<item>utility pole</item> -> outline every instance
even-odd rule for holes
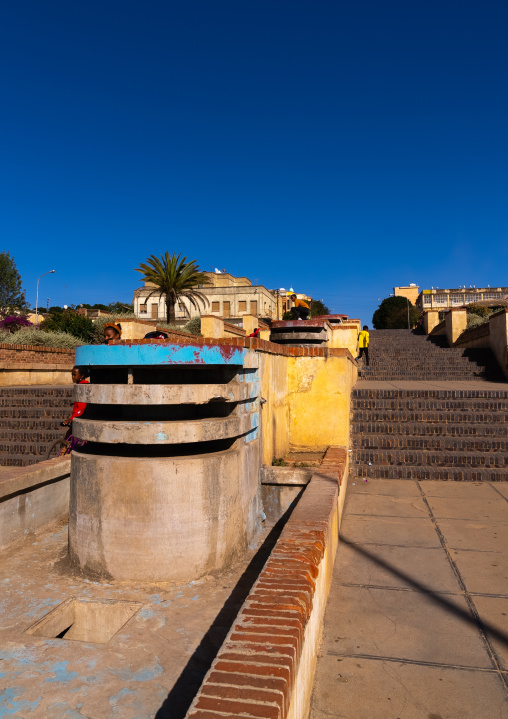
[[[36,313],[35,324],[37,328],[38,326],[38,302],[39,286],[39,282],[42,277],[48,274],[54,273],[55,271],[56,270],[52,270],[45,273],[38,277],[37,283],[36,298]]]

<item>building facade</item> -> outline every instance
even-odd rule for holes
[[[207,314],[225,318],[239,318],[243,315],[248,314],[264,318],[277,319],[277,300],[274,292],[261,285],[253,285],[247,277],[235,277],[225,272],[204,272],[209,279],[210,284],[196,286],[196,289],[206,297],[206,304],[199,303],[199,308],[193,307],[187,298],[182,298],[177,304],[175,310],[177,322],[183,323],[194,317]],[[166,308],[164,296],[159,297],[156,287],[146,281],[143,286],[135,291],[133,302],[135,315],[142,319],[166,320]]]
[[[428,310],[442,310],[465,305],[482,301],[493,301],[504,300],[508,298],[508,287],[491,287],[483,288],[469,287],[449,288],[445,289],[439,288],[426,289],[419,291],[418,285],[411,285],[403,287],[394,287],[394,295],[406,297],[421,311]]]

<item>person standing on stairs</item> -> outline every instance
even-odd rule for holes
[[[369,364],[369,337],[368,326],[364,325],[358,336],[359,354],[356,361],[359,361],[365,353],[365,357],[366,369],[368,370],[370,369]]]

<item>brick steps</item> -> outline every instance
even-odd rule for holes
[[[474,424],[466,423],[403,423],[395,421],[391,422],[360,422],[354,421],[351,426],[351,432],[354,443],[359,441],[359,437],[377,435],[388,437],[393,436],[403,436],[434,437],[441,436],[462,438],[467,437],[475,438],[480,437],[508,437],[508,427],[503,423]]]
[[[51,443],[64,436],[66,430],[59,426],[61,421],[71,414],[73,401],[73,386],[50,386],[46,387],[0,387],[0,466],[26,466],[43,460]]]
[[[473,411],[473,412],[442,410],[400,410],[377,409],[373,410],[355,410],[353,417],[354,422],[400,422],[423,423],[439,423],[443,422],[456,423],[496,423],[505,424],[508,420],[508,409],[504,411]]]
[[[360,379],[385,381],[409,379],[419,380],[476,381],[483,379],[494,380],[502,380],[502,374],[491,351],[487,349],[470,349],[450,348],[446,347],[446,337],[429,338],[421,335],[416,335],[408,330],[385,330],[370,332],[370,369],[366,370],[363,363],[358,371]]]
[[[427,338],[415,335],[406,330],[371,332],[371,371],[361,370],[361,379],[352,392],[350,474],[356,480],[383,478],[390,479],[425,479],[464,481],[508,481],[508,392],[505,385],[497,389],[491,385],[481,386],[485,379],[500,380],[500,372],[489,350],[463,350],[446,347],[446,337]],[[362,386],[362,379],[393,381],[400,380],[421,382],[427,380],[450,382],[450,388],[416,387],[412,389],[368,389],[368,385]],[[454,389],[453,382],[471,382],[469,389]]]
[[[485,468],[457,467],[415,466],[408,465],[396,466],[356,465],[351,475],[354,481],[360,481],[364,478],[371,479],[406,479],[452,481],[507,481],[507,469]]]
[[[370,462],[374,465],[397,466],[423,466],[430,465],[436,467],[444,466],[451,467],[508,468],[508,453],[498,452],[448,451],[435,451],[429,448],[416,450],[402,449],[370,449],[362,448],[353,451],[353,458],[360,465],[364,465]]]
[[[502,437],[493,436],[489,437],[482,436],[478,437],[431,436],[399,435],[388,436],[384,434],[373,434],[353,438],[352,447],[361,451],[376,450],[440,451],[465,452],[508,452],[508,436]],[[361,463],[362,457],[360,452],[353,452],[353,458]]]

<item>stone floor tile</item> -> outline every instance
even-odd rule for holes
[[[449,482],[427,480],[419,482],[422,490],[427,498],[449,498],[476,499],[492,499],[492,490],[489,484],[478,482]]]
[[[350,546],[340,542],[336,561],[340,562],[339,581],[342,576],[347,583],[393,587],[415,587],[409,581],[394,572],[398,572],[434,591],[451,592],[460,592],[460,586],[443,549],[381,546],[371,546],[360,547],[356,545]]]
[[[508,521],[508,503],[501,498],[494,497],[485,499],[472,496],[467,498],[459,497],[454,497],[452,502],[449,497],[429,497],[428,502],[436,519],[447,518],[485,520],[503,522]]]
[[[348,516],[355,515],[374,515],[394,517],[429,517],[428,509],[425,503],[421,497],[413,496],[392,497],[371,492],[363,493],[358,492],[349,497],[347,509]]]
[[[441,546],[439,538],[432,521],[428,518],[394,518],[353,516],[349,515],[342,526],[341,533],[348,541],[358,543],[371,543],[412,547],[433,547],[437,548]]]
[[[310,719],[428,719],[508,719],[508,704],[498,675],[487,672],[463,671],[451,668],[432,667],[374,660],[336,657],[324,654],[318,661],[317,679],[313,696]]]
[[[451,550],[451,556],[455,563],[465,584],[467,591],[471,592],[508,595],[508,564],[506,560],[506,554],[497,554],[473,551]],[[508,598],[506,602],[508,607]]]
[[[416,482],[412,480],[407,480],[403,481],[397,480],[379,480],[375,479],[365,482],[361,479],[350,482],[348,488],[348,501],[353,496],[358,494],[363,496],[376,495],[374,496],[395,498],[410,497],[421,497],[421,493]]]
[[[492,522],[483,520],[439,519],[438,524],[439,528],[442,533],[449,548],[508,554],[508,524],[503,522]]]
[[[339,655],[368,655],[478,667],[491,667],[491,662],[476,626],[463,596],[439,595],[439,603],[428,594],[382,589],[374,589],[342,586],[334,595],[327,608],[325,631],[326,647],[334,647]]]
[[[500,662],[503,669],[508,671],[508,601],[506,598],[488,597],[482,597],[474,596],[473,600],[485,628],[486,634]]]

